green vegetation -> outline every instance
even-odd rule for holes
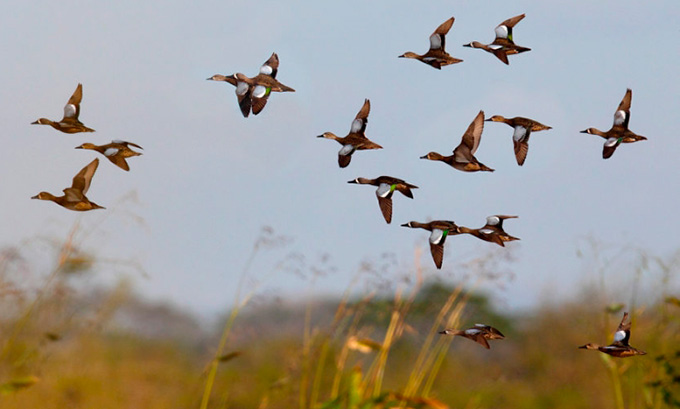
[[[487,287],[498,267],[492,255],[461,267],[471,279],[454,285],[435,280],[425,280],[422,268],[414,267],[410,283],[399,286],[391,293],[362,293],[351,288],[338,300],[309,298],[302,304],[275,303],[251,305],[253,293],[244,288],[251,263],[247,263],[234,305],[221,321],[217,334],[205,329],[207,325],[168,306],[152,305],[136,298],[125,280],[110,290],[84,289],[80,283],[90,270],[99,268],[93,256],[79,253],[72,237],[57,248],[55,267],[49,274],[26,280],[30,264],[23,258],[21,249],[6,249],[0,255],[0,408],[298,408],[302,409],[437,408],[663,408],[680,407],[680,294],[669,293],[672,278],[677,275],[678,256],[667,260],[644,256],[629,272],[635,286],[642,274],[660,273],[663,283],[654,294],[625,293],[630,300],[607,293],[603,278],[598,290],[589,289],[572,301],[555,302],[514,317],[494,307],[488,296],[471,289]],[[576,349],[586,342],[608,343],[625,307],[633,318],[631,344],[649,353],[644,356],[616,360],[598,352]],[[492,342],[490,351],[461,337],[440,336],[437,331],[449,327],[464,328],[479,321],[503,330],[507,339]],[[251,261],[271,242],[263,239],[254,245]],[[596,270],[604,278],[610,273],[604,267]],[[163,331],[150,330],[160,325]]]

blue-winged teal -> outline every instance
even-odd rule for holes
[[[287,86],[281,83],[275,78],[278,72],[279,60],[277,54],[273,53],[269,59],[262,65],[257,76],[250,78],[240,72],[229,76],[217,74],[207,79],[209,80],[224,81],[236,86],[236,93],[240,108],[244,117],[248,117],[251,110],[254,115],[258,114],[264,109],[271,92],[296,92],[293,88]]]
[[[129,166],[125,159],[127,158],[142,155],[143,154],[130,149],[129,145],[140,149],[144,149],[140,146],[133,143],[120,140],[113,140],[108,144],[99,146],[91,143],[84,143],[74,149],[87,149],[96,151],[102,154],[113,163],[117,166],[126,171],[129,171]]]
[[[486,234],[491,234],[496,235],[504,242],[519,240],[519,238],[512,236],[505,232],[503,228],[503,224],[504,220],[518,218],[518,216],[502,215],[491,215],[486,218],[486,225],[479,229]]]
[[[335,140],[343,146],[338,153],[338,162],[340,167],[344,168],[348,166],[351,160],[351,156],[356,150],[379,149],[383,147],[366,138],[365,131],[368,120],[368,116],[370,111],[370,100],[365,98],[365,102],[352,123],[349,134],[344,137],[339,137],[328,131],[317,137]]]
[[[487,349],[491,349],[487,340],[501,340],[505,338],[501,332],[495,328],[484,324],[475,324],[474,326],[466,330],[448,329],[439,332],[440,334],[461,336],[476,342]]]
[[[441,269],[442,265],[444,249],[444,244],[448,236],[461,234],[459,227],[452,221],[440,220],[437,220],[424,223],[413,221],[401,225],[402,227],[417,228],[421,228],[430,231],[431,233],[429,240],[431,254],[437,269]]]
[[[103,209],[105,208],[92,202],[85,196],[90,186],[92,178],[100,161],[96,158],[81,170],[73,179],[71,187],[63,189],[64,195],[58,197],[46,192],[41,192],[37,195],[32,197],[32,199],[48,200],[56,203],[70,210],[79,211],[86,211],[96,209]]]
[[[64,108],[64,116],[58,123],[45,118],[41,118],[31,124],[51,125],[55,129],[65,133],[94,132],[94,130],[85,126],[84,124],[79,121],[80,105],[82,98],[82,84],[79,83],[76,89],[68,101]]]
[[[513,27],[521,20],[525,17],[525,13],[506,20],[500,24],[495,29],[496,37],[492,43],[487,45],[477,41],[472,42],[464,45],[465,47],[478,48],[490,53],[496,56],[500,60],[507,65],[509,65],[508,55],[512,55],[530,51],[530,48],[519,46],[514,43],[512,32]],[[496,45],[499,47],[492,47],[492,45]]]
[[[461,143],[455,148],[452,156],[444,156],[436,152],[431,152],[426,155],[421,157],[421,159],[435,160],[444,162],[458,170],[469,172],[486,171],[493,172],[494,170],[479,162],[474,155],[479,145],[484,125],[484,112],[480,111],[463,135]]]
[[[516,159],[519,166],[524,164],[528,151],[528,144],[531,132],[535,132],[539,131],[553,129],[550,127],[531,119],[522,117],[506,118],[500,115],[495,115],[485,120],[487,121],[498,122],[502,122],[514,128],[513,138],[514,150]]]
[[[463,60],[453,57],[445,51],[445,37],[454,23],[454,17],[451,17],[437,28],[430,37],[430,49],[424,55],[419,55],[409,51],[399,56],[401,58],[409,58],[416,59],[437,69],[442,69],[440,67],[462,62]]]
[[[595,128],[589,128],[579,132],[584,133],[597,135],[603,137],[605,141],[603,149],[603,158],[606,159],[612,156],[617,147],[622,143],[632,143],[648,139],[644,136],[638,135],[628,129],[630,114],[630,109],[632,98],[632,90],[628,88],[614,115],[614,119],[612,128],[606,132],[601,131]]]
[[[410,184],[401,179],[388,176],[381,176],[375,179],[371,179],[360,177],[350,181],[347,183],[360,184],[365,184],[377,186],[376,194],[380,208],[385,220],[388,224],[391,223],[392,217],[392,196],[395,191],[399,191],[405,196],[413,199],[412,189],[418,188],[417,186]]]
[[[585,344],[579,347],[581,349],[597,350],[609,355],[622,358],[637,355],[645,355],[646,351],[639,350],[629,345],[630,336],[631,322],[625,323],[625,322],[628,317],[628,313],[625,311],[623,317],[614,335],[614,341],[610,345],[604,346],[592,343]]]

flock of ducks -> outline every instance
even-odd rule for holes
[[[86,195],[99,164],[100,159],[96,158],[74,176],[71,186],[63,189],[64,196],[57,196],[44,191],[32,197],[31,199],[50,200],[67,209],[77,211],[85,211],[106,208],[89,200]],[[95,132],[95,130],[87,127],[79,120],[80,109],[83,93],[82,85],[80,82],[64,108],[64,116],[58,123],[45,118],[41,118],[31,124],[48,125],[59,131],[70,134],[84,132]],[[142,155],[129,147],[131,146],[142,149],[139,145],[129,142],[118,140],[114,140],[108,144],[99,146],[91,143],[83,143],[75,149],[93,150],[102,154],[114,164],[124,170],[129,172],[129,166],[125,158]]]
[[[479,161],[475,155],[480,144],[485,122],[502,122],[513,128],[514,153],[518,166],[524,165],[527,156],[529,139],[532,132],[548,130],[552,127],[525,117],[506,118],[498,114],[485,119],[484,111],[480,110],[463,135],[460,142],[449,157],[433,151],[420,158],[443,162],[457,170],[465,172],[495,171]],[[296,92],[293,88],[286,86],[276,79],[280,60],[275,52],[261,67],[257,75],[251,78],[241,73],[227,75],[216,74],[206,80],[226,82],[234,86],[239,108],[243,116],[258,115],[265,107],[272,92]],[[482,228],[468,228],[447,220],[435,220],[424,223],[413,220],[400,226],[430,230],[429,242],[432,257],[437,270],[442,268],[445,238],[452,235],[468,234],[503,247],[505,242],[520,240],[503,231],[503,221],[519,216],[501,215],[490,215]],[[368,139],[365,134],[371,103],[366,98],[346,136],[341,137],[331,132],[325,132],[317,137],[334,140],[342,146],[338,153],[338,165],[344,169],[350,164],[352,156],[356,151],[382,149],[382,146]],[[86,194],[100,161],[96,158],[74,176],[71,186],[63,189],[64,196],[55,196],[47,192],[41,192],[32,199],[49,200],[71,210],[84,211],[104,208],[86,198]],[[592,127],[580,132],[604,137],[603,159],[610,158],[620,144],[642,141],[647,138],[628,130],[632,92],[629,88],[614,114],[613,126],[606,133]],[[389,224],[392,219],[392,197],[395,191],[413,200],[412,190],[419,187],[393,176],[380,176],[374,179],[359,177],[347,183],[375,186],[379,207],[385,221]],[[463,46],[481,49],[492,54],[505,64],[509,64],[508,56],[527,52],[532,49],[514,44],[513,29],[526,15],[521,14],[504,21],[495,28],[495,39],[489,45],[474,41]],[[398,57],[415,59],[437,69],[464,61],[448,54],[445,49],[446,37],[455,20],[452,16],[439,26],[430,36],[430,50],[421,55],[408,51]],[[63,133],[95,132],[79,121],[83,85],[79,84],[64,108],[64,117],[57,122],[44,118],[39,119],[32,124],[48,125]],[[613,344],[605,346],[589,343],[578,348],[597,350],[615,357],[627,357],[646,353],[629,345],[631,322],[625,323],[629,315],[626,311],[616,331]],[[108,144],[99,146],[86,142],[75,148],[97,151],[123,170],[130,171],[126,158],[142,155],[129,147],[142,148],[138,145],[130,142],[115,140]],[[480,323],[465,330],[445,329],[440,334],[461,336],[473,340],[489,350],[488,340],[505,339],[498,329]]]

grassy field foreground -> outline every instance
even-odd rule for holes
[[[547,304],[520,315],[509,315],[494,307],[487,296],[471,291],[484,279],[484,271],[467,271],[472,278],[455,285],[424,279],[421,269],[414,266],[411,283],[398,286],[390,295],[347,291],[346,295],[335,299],[249,304],[252,294],[241,295],[216,329],[170,306],[150,304],[135,297],[125,280],[107,291],[82,287],[80,278],[94,266],[68,242],[59,248],[55,270],[26,281],[26,262],[16,250],[6,249],[0,259],[0,408],[392,408],[657,408],[680,407],[680,301],[668,286],[677,272],[677,259],[645,261],[646,270],[660,269],[662,279],[655,294],[612,296],[603,288],[586,290],[569,301]],[[624,310],[630,311],[633,321],[631,344],[649,354],[625,359],[613,359],[599,352],[576,349],[585,342],[609,343]],[[493,325],[505,333],[506,340],[491,342],[491,351],[463,338],[441,336],[436,332],[447,327],[465,327],[478,322]]]

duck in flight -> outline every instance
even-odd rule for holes
[[[76,89],[64,107],[64,116],[58,123],[45,118],[41,118],[31,123],[33,124],[50,125],[55,129],[65,133],[93,132],[96,130],[86,127],[83,123],[79,121],[80,107],[83,93],[82,84],[79,83]]]
[[[347,183],[358,184],[365,184],[377,186],[376,194],[381,212],[385,220],[388,224],[391,223],[392,217],[392,197],[394,192],[397,191],[401,193],[405,196],[413,199],[412,189],[418,188],[417,186],[410,184],[401,179],[396,178],[389,176],[380,176],[377,178],[371,179],[360,177],[350,181]]]
[[[612,356],[621,358],[639,355],[645,355],[646,351],[639,350],[629,345],[631,330],[631,322],[626,322],[629,313],[625,311],[623,317],[614,335],[614,341],[610,344],[606,346],[602,346],[594,343],[590,343],[577,347],[580,349],[596,350]]]
[[[430,48],[423,56],[409,51],[399,56],[401,58],[407,58],[416,59],[437,69],[441,69],[441,67],[462,62],[463,60],[453,57],[445,51],[445,37],[451,28],[454,22],[454,17],[451,17],[439,26],[430,36]]]
[[[32,199],[48,200],[52,201],[65,208],[76,211],[87,211],[97,209],[104,209],[104,207],[100,206],[95,203],[90,201],[86,196],[90,186],[93,177],[100,160],[96,158],[82,169],[73,179],[71,187],[63,189],[64,196],[55,196],[47,192],[41,192],[37,195],[32,197]]]

